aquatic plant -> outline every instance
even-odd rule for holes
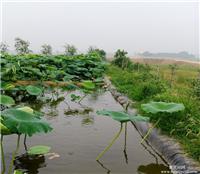
[[[34,146],[30,147],[28,151],[26,152],[30,155],[42,155],[47,154],[50,150],[51,148],[48,146],[40,145],[36,145],[38,146]]]
[[[98,78],[102,76],[105,70],[105,64],[102,60],[100,54],[90,54],[70,56],[60,55],[55,55],[57,56],[51,55],[47,56],[43,55],[32,55],[1,55],[1,70],[2,80],[6,81],[21,80],[47,80],[56,81],[54,80],[61,81],[67,81],[71,80],[75,81],[88,80],[92,80]]]
[[[12,97],[5,95],[0,95],[0,104],[8,107],[14,105],[15,103],[14,99]]]
[[[182,104],[176,103],[158,102],[149,102],[151,103],[143,104],[141,106],[142,110],[146,112],[146,113],[150,113],[155,114],[161,112],[171,113],[181,111],[185,109],[184,105]]]
[[[179,103],[175,103],[161,102],[149,102],[151,103],[143,104],[141,106],[142,110],[146,112],[146,113],[150,113],[153,114],[150,118],[152,119],[156,115],[158,118],[155,124],[148,130],[146,134],[143,138],[141,142],[142,144],[144,141],[149,135],[156,126],[158,123],[159,125],[160,120],[167,115],[160,114],[162,113],[168,113],[168,116],[173,116],[172,113],[179,112],[179,111],[183,111],[185,108],[183,104]],[[169,115],[170,114],[172,115]],[[166,122],[166,119],[165,120]]]
[[[5,164],[3,148],[3,136],[11,134],[17,134],[18,138],[17,139],[17,144],[16,149],[13,154],[8,173],[10,174],[12,171],[13,163],[16,155],[19,149],[20,138],[21,134],[23,134],[31,136],[36,133],[46,133],[52,130],[52,129],[49,124],[44,121],[34,112],[32,108],[26,107],[12,107],[14,108],[9,108],[4,110],[1,114],[1,122],[0,126],[1,132],[1,146],[2,164],[3,168],[2,170],[2,174],[5,172]]]
[[[52,129],[49,125],[49,124],[34,116],[34,114],[22,110],[11,108],[12,109],[8,109],[4,110],[1,114],[2,114],[3,121],[2,122],[12,133],[21,134],[26,134],[30,136],[31,136],[36,133],[42,133],[42,132],[46,133],[52,130]]]
[[[138,115],[137,116],[131,115],[125,112],[121,111],[114,111],[104,110],[100,110],[102,111],[97,111],[98,116],[99,115],[102,115],[110,117],[115,120],[119,122],[120,122],[120,129],[111,141],[109,145],[98,155],[96,159],[97,161],[107,152],[117,139],[120,135],[122,131],[123,127],[123,123],[126,123],[130,121],[145,121],[145,122],[149,121],[149,118],[147,117],[145,117]]]
[[[28,94],[36,96],[38,96],[42,94],[42,89],[38,87],[30,85],[27,85],[29,86],[25,86],[27,87],[25,88]]]

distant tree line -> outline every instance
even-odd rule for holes
[[[15,50],[18,55],[23,55],[33,53],[33,51],[29,49],[30,45],[30,42],[22,39],[18,37],[16,38],[15,39],[15,45],[14,43]],[[77,49],[74,45],[66,44],[64,46],[64,54],[68,56],[74,56],[78,54],[78,50]],[[39,52],[43,55],[52,55],[53,51],[53,49],[51,45],[49,44],[44,44],[41,47],[41,51]],[[94,53],[94,52],[98,53],[104,60],[106,57],[106,52],[102,49],[101,49],[94,47],[90,46],[88,50],[88,54]],[[8,53],[9,51],[9,45],[7,43],[3,42],[1,43],[0,44],[0,53],[3,54]]]

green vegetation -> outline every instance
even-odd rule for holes
[[[148,117],[149,116],[151,121],[156,123],[148,130],[148,131],[144,137],[142,141],[143,142],[157,125],[159,125],[158,126],[162,124],[164,126],[159,126],[163,128],[163,127],[169,124],[170,127],[172,123],[171,122],[169,123],[167,122],[166,124],[166,120],[169,120],[170,117],[175,117],[178,115],[177,112],[183,111],[185,108],[183,104],[176,103],[160,102],[149,102],[151,103],[143,104],[142,103],[141,108],[144,112],[148,113]],[[175,113],[177,114],[174,114]]]
[[[74,57],[61,55],[54,56],[32,55],[10,55],[6,54],[1,56],[1,79],[4,81],[29,80],[38,80],[45,81],[43,80],[57,81],[61,81],[70,80],[79,81],[83,79],[91,80],[96,78],[101,77],[105,69],[104,63],[102,61],[100,55],[96,53],[82,55],[72,56]]]
[[[104,110],[98,111],[97,114],[107,116],[121,123],[120,129],[107,147],[98,155],[97,160],[108,150],[120,135],[125,123],[125,135],[126,137],[127,122],[132,121],[151,121],[156,126],[162,129],[164,133],[177,138],[189,154],[196,159],[200,161],[200,99],[200,76],[195,68],[173,65],[162,66],[134,63],[129,59],[126,51],[118,49],[111,64],[107,66],[106,57],[106,52],[101,49],[90,47],[87,54],[77,54],[77,50],[75,46],[71,45],[65,45],[65,54],[61,55],[52,55],[52,47],[47,44],[42,45],[41,55],[34,54],[30,54],[29,43],[17,37],[15,40],[15,47],[18,54],[14,55],[8,54],[8,46],[2,43],[0,47],[1,54],[1,93],[0,97],[1,115],[0,119],[2,167],[3,166],[2,174],[6,173],[3,148],[3,136],[7,136],[11,134],[16,134],[18,138],[16,145],[16,149],[13,154],[8,173],[13,173],[13,164],[19,149],[21,135],[25,135],[24,144],[27,155],[43,155],[49,152],[50,147],[41,145],[31,147],[28,151],[26,145],[26,136],[31,136],[37,133],[49,133],[53,128],[42,118],[43,114],[39,112],[43,104],[48,104],[52,110],[62,101],[66,104],[66,110],[64,110],[65,115],[82,114],[87,114],[93,110],[92,108],[85,106],[81,103],[85,97],[104,85],[103,77],[106,70],[112,81],[119,91],[125,94],[131,99],[136,101],[135,106],[139,111],[141,115],[136,116],[132,116],[123,111],[119,112]],[[79,108],[72,109],[67,101],[65,100],[68,94],[70,94],[70,100],[77,103]],[[33,101],[40,104],[39,108],[29,107],[28,103]],[[74,90],[79,90],[78,96],[73,93]],[[15,170],[14,173],[21,173],[21,170]],[[146,138],[152,129],[150,129],[144,139]],[[124,155],[126,153],[124,148]]]
[[[30,147],[28,151],[26,152],[30,155],[43,155],[48,153],[49,152],[51,148],[48,146],[41,145],[37,145],[37,146]]]
[[[107,71],[108,76],[110,76],[112,83],[116,86],[118,90],[126,95],[135,102],[134,105],[139,111],[143,116],[144,112],[140,105],[151,101],[181,103],[185,106],[185,110],[180,112],[174,113],[162,113],[153,114],[150,113],[146,115],[155,123],[158,121],[160,114],[165,118],[157,124],[157,127],[161,128],[163,132],[177,139],[181,144],[187,153],[200,162],[200,147],[199,149],[200,141],[200,108],[199,91],[200,87],[199,82],[199,76],[198,67],[186,65],[182,65],[174,66],[170,68],[169,65],[154,65],[136,64],[135,65],[133,61],[133,65],[130,69],[128,67],[123,70],[119,67],[113,65],[110,65]],[[171,80],[173,81],[171,84]],[[136,68],[141,67],[143,68]]]
[[[110,117],[114,120],[118,121],[121,124],[119,132],[117,132],[117,133],[111,141],[109,145],[98,155],[96,159],[97,161],[107,152],[117,139],[120,135],[122,131],[123,127],[123,123],[125,123],[125,127],[127,127],[127,122],[132,121],[145,121],[145,122],[149,121],[149,118],[148,117],[144,117],[139,115],[136,116],[130,115],[128,113],[121,111],[114,111],[104,110],[100,110],[102,111],[97,111],[98,116],[99,115],[102,115]]]
[[[12,134],[17,134],[18,138],[17,139],[16,148],[14,152],[13,151],[12,159],[9,166],[8,174],[12,174],[14,160],[18,152],[20,143],[20,138],[22,134],[31,136],[34,134],[39,133],[47,133],[51,131],[52,129],[49,124],[41,119],[40,115],[31,108],[27,107],[28,106],[23,107],[17,106],[13,106],[15,103],[14,99],[6,95],[0,95],[1,101],[1,105],[6,106],[6,108],[3,108],[1,114],[0,118],[1,120],[0,126],[1,140],[1,153],[2,165],[2,169],[1,173],[4,174],[6,170],[5,160],[3,146],[3,137]]]
[[[2,48],[1,53],[1,93],[0,97],[1,111],[1,122],[0,126],[1,132],[1,144],[2,166],[3,166],[2,173],[3,174],[7,172],[4,158],[3,143],[3,137],[12,134],[17,134],[16,150],[13,152],[12,159],[9,166],[8,173],[11,174],[13,170],[13,164],[16,156],[19,150],[20,142],[20,137],[23,133],[25,135],[24,142],[24,146],[28,155],[33,155],[44,154],[48,152],[50,148],[47,146],[35,146],[27,150],[26,143],[26,135],[31,136],[37,133],[47,133],[52,130],[51,126],[41,118],[43,114],[27,106],[21,106],[21,102],[44,102],[49,103],[52,108],[66,98],[59,95],[59,90],[65,91],[69,91],[76,90],[80,90],[83,96],[76,96],[75,94],[71,94],[71,101],[77,101],[80,105],[80,107],[86,107],[81,104],[81,102],[85,97],[101,85],[103,81],[103,74],[105,70],[105,63],[99,52],[95,51],[85,54],[75,55],[76,50],[72,50],[72,46],[68,46],[68,55],[51,55],[51,47],[48,45],[43,45],[42,55],[29,54],[29,43],[20,39],[16,39],[16,43],[15,45],[18,55],[11,55],[6,53],[6,48]],[[53,94],[49,97],[44,97],[44,91]],[[71,109],[66,100],[65,102],[69,108],[68,113]],[[18,169],[15,173],[21,173]],[[51,85],[56,88],[49,87]]]

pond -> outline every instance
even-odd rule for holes
[[[46,145],[51,147],[51,153],[44,156],[38,156],[32,157],[25,154],[24,146],[22,140],[20,146],[20,150],[14,164],[15,169],[21,169],[29,174],[34,174],[38,173],[43,174],[53,174],[57,173],[62,174],[77,174],[81,173],[94,174],[101,174],[105,173],[118,174],[116,173],[131,174],[135,173],[142,174],[159,174],[163,171],[169,171],[168,164],[147,145],[140,145],[141,137],[132,124],[129,122],[127,126],[126,137],[125,136],[124,129],[119,138],[107,153],[97,162],[95,159],[100,152],[105,148],[119,129],[120,123],[107,117],[96,115],[96,110],[107,109],[116,111],[120,111],[123,109],[114,99],[108,90],[107,92],[101,92],[89,95],[83,99],[82,106],[74,102],[71,102],[68,95],[65,99],[56,105],[49,104],[41,105],[36,102],[36,105],[32,105],[33,108],[41,107],[41,111],[45,112],[45,118],[51,125],[53,127],[53,131],[44,135],[35,135],[30,138],[28,136],[26,144],[28,148],[35,145]],[[11,135],[4,138],[4,148],[7,167],[15,148],[16,136]],[[94,110],[89,112],[80,114],[70,114],[66,115],[65,111],[68,107],[70,104],[71,109],[84,107],[86,106],[91,108]],[[65,96],[63,92],[60,96]],[[74,92],[78,94],[80,92]]]

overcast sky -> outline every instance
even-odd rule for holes
[[[139,52],[147,51],[156,52],[172,52],[187,51],[194,54],[198,54],[199,50],[199,9],[197,2],[179,2],[163,3],[153,2],[149,3],[145,2],[139,3],[140,2],[123,3],[117,2],[113,3],[109,2],[94,3],[78,2],[74,3],[66,2],[50,2],[42,3],[36,2],[32,3],[22,2],[3,2],[2,25],[3,23],[3,41],[5,41],[11,46],[10,49],[13,49],[14,41],[14,37],[19,37],[24,39],[30,41],[32,50],[39,51],[40,47],[43,43],[48,43],[52,45],[55,51],[63,51],[63,47],[64,43],[74,44],[81,52],[86,51],[89,46],[96,46],[105,50],[108,52],[114,52],[116,49],[121,48],[127,50],[130,55]]]

